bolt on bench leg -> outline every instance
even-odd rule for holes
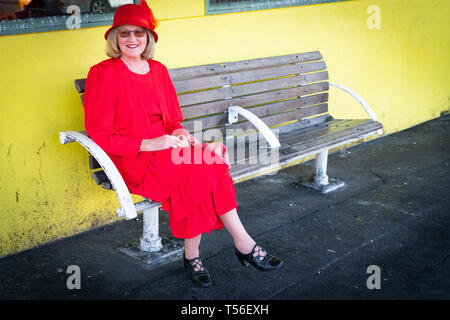
[[[302,185],[324,193],[328,193],[344,186],[345,183],[336,179],[329,178],[327,174],[328,149],[326,149],[317,153],[315,167],[315,171],[314,180],[311,182],[302,182]]]

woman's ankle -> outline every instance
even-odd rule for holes
[[[235,241],[235,245],[236,249],[240,251],[243,254],[247,254],[251,253],[252,250],[255,244],[256,244],[254,240],[250,238],[250,239],[245,240],[241,241]]]
[[[184,255],[187,260],[191,260],[195,258],[199,257],[199,251],[197,250],[198,251],[192,250],[190,250],[186,251],[185,249],[184,254]]]
[[[199,257],[199,246],[201,238],[201,235],[188,239],[185,239],[184,246],[184,254],[186,259],[191,260],[197,257]]]

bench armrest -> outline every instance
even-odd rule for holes
[[[342,90],[349,94],[356,100],[357,100],[364,109],[371,119],[378,122],[378,120],[375,114],[367,102],[359,95],[355,92],[348,88],[344,86],[329,82],[330,86],[333,86]],[[384,130],[380,129],[376,131],[378,135],[382,135]]]
[[[59,132],[60,136],[60,142],[64,144],[76,141],[84,147],[97,161],[101,166],[111,183],[113,188],[117,195],[121,206],[117,211],[117,215],[122,218],[129,220],[137,217],[136,209],[127,186],[115,165],[106,153],[91,139],[83,132],[69,131]]]
[[[271,148],[277,148],[281,146],[281,145],[278,139],[271,130],[261,119],[251,112],[239,106],[229,106],[228,111],[228,122],[231,124],[237,122],[238,118],[238,114],[239,114],[251,122],[263,135],[269,144]]]

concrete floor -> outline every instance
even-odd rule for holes
[[[450,116],[444,116],[401,132],[331,154],[328,164],[328,176],[347,182],[345,187],[332,193],[322,194],[307,189],[299,184],[300,179],[311,175],[314,170],[314,161],[284,169],[273,175],[268,175],[237,184],[236,189],[239,214],[249,233],[271,253],[284,259],[286,265],[276,272],[262,273],[252,268],[243,268],[234,255],[232,241],[225,229],[204,235],[200,248],[202,256],[212,276],[213,287],[199,288],[184,274],[181,258],[157,268],[151,268],[121,253],[117,248],[129,240],[139,238],[143,220],[123,221],[34,249],[0,259],[0,299],[133,299],[217,300],[252,299],[261,300],[338,299],[450,299]],[[81,288],[69,290],[66,284],[71,274],[66,271],[70,265],[80,266]],[[367,280],[372,274],[366,270],[371,264],[379,267],[380,289],[368,289]],[[167,213],[161,212],[161,234],[170,234]]]

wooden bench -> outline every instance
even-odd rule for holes
[[[324,192],[329,192],[343,186],[343,182],[328,177],[326,172],[327,166],[328,150],[368,136],[376,133],[382,135],[382,127],[368,104],[358,95],[346,87],[328,82],[328,71],[319,51],[273,57],[173,69],[169,70],[182,110],[184,128],[203,142],[222,141],[228,148],[232,165],[230,172],[235,181],[272,171],[310,155],[317,154],[315,175],[311,181],[305,181],[305,185]],[[61,143],[76,141],[83,145],[90,153],[89,162],[96,183],[107,189],[115,189],[121,205],[117,212],[119,216],[128,219],[136,218],[138,211],[144,211],[144,233],[139,246],[144,252],[159,252],[164,249],[158,230],[158,204],[148,199],[134,204],[125,183],[110,159],[84,132],[65,131],[60,133]],[[330,85],[342,89],[356,99],[367,112],[369,119],[334,119],[328,112],[328,92]],[[85,79],[77,79],[74,84],[83,99]]]

